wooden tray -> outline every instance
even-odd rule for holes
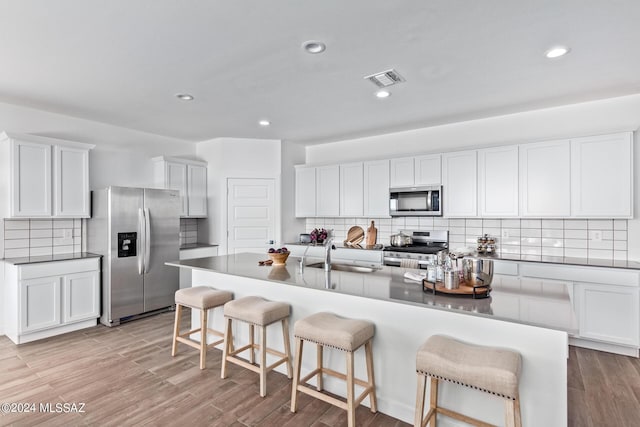
[[[364,230],[359,226],[354,226],[349,229],[347,233],[347,237],[343,243],[347,246],[354,246],[360,244],[364,239]]]
[[[434,294],[439,294],[453,296],[466,297],[475,299],[488,298],[492,288],[488,285],[474,286],[469,286],[463,283],[456,289],[447,289],[442,282],[433,283],[423,279],[423,292],[430,292]]]

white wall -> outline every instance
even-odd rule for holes
[[[227,254],[226,232],[227,228],[227,202],[226,198],[227,178],[274,178],[276,182],[276,218],[280,217],[281,196],[280,189],[281,157],[281,140],[266,140],[235,138],[218,138],[198,143],[196,147],[196,155],[202,160],[208,162],[208,219],[203,223],[202,232],[199,227],[199,235],[207,236],[208,243],[219,244],[219,254]],[[277,223],[276,238],[281,241],[280,223]]]
[[[620,131],[637,130],[640,126],[640,94],[557,107],[445,125],[310,146],[306,150],[306,164],[321,164],[354,161],[366,159],[389,158],[421,153],[454,151],[463,149],[537,141],[552,139],[601,134]],[[640,232],[640,144],[636,136],[635,151],[635,206],[634,219],[628,222],[628,252],[629,260],[640,261]]]

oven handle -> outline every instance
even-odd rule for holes
[[[384,256],[383,261],[385,265],[389,265],[385,263],[389,262],[400,263],[402,259],[408,259],[406,258],[397,258],[389,257],[385,257]],[[419,265],[428,265],[432,264],[432,263],[426,260],[417,260]]]

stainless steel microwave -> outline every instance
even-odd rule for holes
[[[389,193],[389,210],[391,216],[442,216],[442,186],[416,186],[414,187],[390,188]]]

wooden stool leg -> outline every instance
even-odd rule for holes
[[[251,347],[250,346],[249,352],[250,350],[249,357],[249,362],[252,364],[256,363],[255,362],[255,352],[254,329],[254,325],[250,323],[249,326],[249,343]]]
[[[511,399],[505,399],[505,427],[516,427],[516,420],[515,401]]]
[[[316,344],[316,348],[317,364],[318,374],[316,377],[316,387],[318,391],[322,391],[323,389],[323,348],[322,344]]]
[[[200,370],[205,369],[206,362],[207,340],[208,311],[202,308],[200,317],[201,322],[200,329]]]
[[[414,427],[422,427],[422,422],[424,414],[425,397],[426,389],[426,376],[422,374],[418,373],[418,378],[416,396],[416,410],[414,420]]]
[[[521,415],[520,404],[519,396],[517,396],[515,402],[515,423],[516,427],[522,427]]]
[[[226,377],[227,358],[229,354],[232,347],[232,331],[231,333],[232,319],[230,318],[225,318],[226,321],[223,346],[223,353],[221,367],[221,379],[227,378]]]
[[[266,337],[266,326],[261,326],[261,334],[260,357],[260,396],[265,398],[266,394],[266,372],[267,374],[266,353],[267,346]]]
[[[290,346],[289,329],[289,324],[288,317],[282,320],[283,339],[286,357],[287,357],[286,363],[287,371],[287,375],[290,380],[293,376],[292,371],[292,359]]]
[[[355,427],[355,413],[354,400],[355,396],[354,381],[354,352],[348,352],[346,357],[347,361],[347,407],[348,427]]]
[[[368,384],[371,389],[369,393],[370,404],[370,408],[371,412],[376,413],[377,411],[377,402],[375,381],[373,363],[372,342],[370,339],[365,345],[366,364],[368,380]]]
[[[177,352],[177,347],[178,343],[177,339],[176,339],[179,333],[181,320],[182,306],[183,305],[177,304],[176,304],[173,339],[172,347],[172,351],[171,356],[175,356]]]
[[[438,382],[439,382],[437,378],[431,377],[430,390],[430,410],[431,416],[427,420],[428,423],[431,423],[429,427],[436,427],[437,425],[438,391]]]
[[[297,412],[297,402],[298,388],[300,377],[302,356],[303,344],[303,340],[299,338],[296,338],[296,348],[294,368],[294,373],[292,385],[291,408],[291,412]]]

